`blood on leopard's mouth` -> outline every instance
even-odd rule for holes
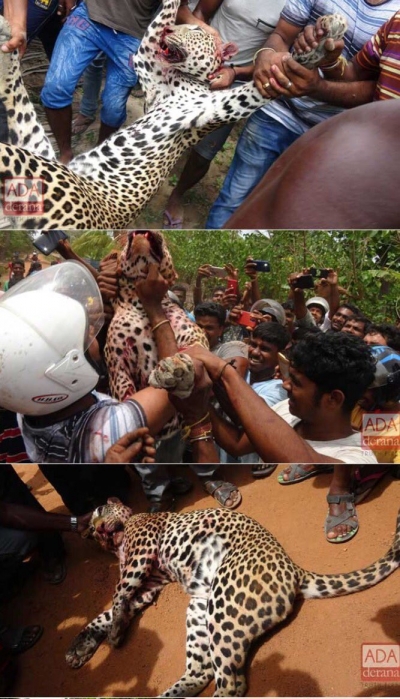
[[[173,34],[173,29],[165,28],[162,33],[159,45],[158,56],[169,63],[180,63],[184,61],[187,56],[186,52],[174,45],[173,38],[169,35]]]
[[[163,256],[162,246],[161,242],[154,232],[149,230],[139,230],[135,231],[131,231],[129,234],[129,245],[127,253],[127,258],[129,256],[133,242],[136,238],[140,236],[146,238],[150,246],[151,253],[155,260],[159,263],[161,263]]]

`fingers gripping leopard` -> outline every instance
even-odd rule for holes
[[[33,229],[67,228],[74,229],[122,229],[128,227],[157,190],[181,155],[208,133],[223,124],[235,122],[248,116],[266,102],[251,82],[228,90],[211,91],[207,76],[234,55],[236,48],[233,44],[225,44],[196,25],[173,26],[180,0],[165,0],[161,11],[149,26],[138,53],[136,67],[145,92],[148,112],[133,124],[119,131],[104,143],[72,160],[68,167],[48,159],[54,155],[34,112],[22,83],[17,52],[11,56],[0,52],[0,109],[3,113],[5,126],[0,145],[1,177],[3,185],[17,176],[28,182],[37,182],[41,189],[31,198],[29,215],[19,215],[14,227]],[[0,32],[8,39],[10,31],[4,20],[0,17]],[[301,59],[304,66],[309,59],[314,67],[316,56],[314,50]],[[6,215],[12,215],[12,211],[5,211]]]
[[[394,540],[386,555],[366,568],[341,575],[320,575],[305,570],[293,562],[276,539],[257,522],[243,514],[227,510],[209,509],[180,514],[170,513],[130,515],[128,508],[112,500],[94,512],[88,531],[104,548],[115,553],[120,559],[120,579],[115,590],[112,609],[98,617],[81,632],[67,652],[66,659],[71,668],[79,668],[90,659],[103,639],[107,638],[113,647],[120,644],[131,619],[136,612],[152,602],[159,589],[171,582],[179,582],[190,597],[187,615],[186,669],[181,678],[161,696],[168,697],[195,696],[214,678],[216,685],[216,696],[244,696],[246,690],[245,663],[251,643],[286,618],[292,610],[297,595],[306,598],[334,597],[365,589],[378,583],[400,566],[400,512]]]

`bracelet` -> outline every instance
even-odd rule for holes
[[[259,53],[263,51],[269,50],[270,51],[276,52],[276,50],[270,47],[262,47],[256,51],[253,57],[253,65],[255,65],[256,59]]]
[[[164,319],[158,323],[153,327],[151,329],[153,333],[156,329],[157,329],[164,324],[171,322],[167,319]]]
[[[192,439],[190,439],[190,443],[192,443],[202,441],[213,441],[213,437],[211,433],[208,433],[202,436]]]
[[[186,426],[190,429],[190,430],[201,423],[206,419],[210,417],[210,415],[208,411],[201,419],[191,425]]]
[[[340,77],[343,77],[344,72],[346,67],[348,63],[347,59],[342,55],[336,60],[336,62],[330,65],[325,66],[321,66],[321,69],[323,72],[332,70],[341,65],[341,70]]]
[[[234,77],[235,81],[237,79],[237,75],[235,67],[232,63],[230,64],[229,65],[229,69],[230,67],[233,71],[234,73]]]
[[[75,516],[71,516],[70,519],[70,527],[71,531],[75,532],[78,528],[78,518]]]
[[[189,435],[192,439],[192,437],[196,437],[203,434],[208,431],[209,432],[213,431],[212,430],[212,425],[210,421],[191,429]]]
[[[227,366],[231,366],[233,367],[235,359],[230,361],[225,363],[218,376],[217,381],[217,382],[221,380],[221,378]]]

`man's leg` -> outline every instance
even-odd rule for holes
[[[209,134],[200,141],[190,152],[187,160],[178,182],[172,191],[166,204],[163,223],[164,227],[179,228],[183,222],[183,200],[184,194],[197,184],[206,175],[215,156],[221,149],[228,137],[234,125],[232,124],[227,124]]]
[[[218,504],[230,509],[237,507],[241,501],[241,494],[237,487],[227,481],[222,480],[218,474],[220,466],[215,464],[202,464],[197,465],[193,464],[191,468],[196,474],[201,481],[205,491],[214,497]]]
[[[95,26],[91,23],[87,14],[85,3],[81,3],[69,16],[57,40],[41,96],[49,123],[59,147],[61,162],[67,164],[72,157],[71,139],[72,109],[72,99],[78,81],[83,72],[99,52],[98,41],[98,32]]]
[[[98,140],[98,145],[108,138],[123,125],[126,120],[126,103],[131,90],[137,84],[137,75],[134,68],[133,59],[140,45],[140,41],[134,37],[124,34],[120,32],[116,33],[106,27],[102,29],[103,49],[107,56],[107,63],[105,85],[102,93],[101,124]]]
[[[220,229],[239,206],[255,187],[270,167],[286,148],[300,136],[289,130],[280,123],[266,114],[262,110],[258,110],[248,120],[238,141],[233,160],[220,192],[210,211],[205,228],[210,229]]]

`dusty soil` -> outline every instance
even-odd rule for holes
[[[240,122],[234,129],[223,148],[218,154],[211,165],[209,171],[202,181],[186,194],[184,210],[184,228],[189,229],[204,228],[209,210],[221,187],[233,155],[238,135],[242,127]],[[46,120],[44,110],[40,102],[40,92],[43,85],[48,63],[40,42],[35,40],[28,49],[23,60],[24,79],[31,98],[41,121],[45,124],[47,133],[55,144]],[[138,227],[158,228],[163,226],[163,212],[170,193],[177,182],[186,160],[185,154],[173,168],[169,176],[156,194],[132,224]],[[84,133],[73,137],[73,149],[75,155],[89,150],[96,145],[100,122],[98,117]],[[125,126],[130,124],[143,115],[144,99],[137,96],[138,90],[133,90],[127,104],[127,120]],[[78,86],[74,96],[73,109],[74,116],[79,110],[79,105],[82,94],[82,87]]]
[[[15,696],[156,696],[176,681],[183,671],[185,660],[185,612],[187,597],[175,583],[165,588],[155,605],[150,607],[133,623],[124,646],[118,650],[111,650],[105,643],[100,647],[91,662],[79,671],[72,671],[65,665],[64,654],[75,635],[85,624],[110,604],[114,585],[118,575],[116,562],[93,543],[68,533],[65,537],[68,554],[68,574],[64,583],[57,587],[46,584],[38,574],[8,609],[1,612],[10,622],[26,624],[40,623],[46,628],[43,637],[34,648],[19,657],[19,676],[13,689]],[[400,643],[399,571],[376,587],[340,599],[297,601],[294,613],[287,622],[259,642],[248,659],[248,696],[400,696],[400,683],[362,684],[360,673],[362,643]],[[277,484],[276,473],[264,480],[254,481],[247,466],[230,466],[224,471],[240,488],[244,498],[240,510],[260,521],[274,533],[294,560],[303,567],[325,573],[344,572],[370,564],[387,550],[394,532],[400,492],[400,482],[387,477],[367,500],[358,507],[360,530],[355,539],[346,544],[334,545],[326,543],[322,527],[326,513],[325,496],[330,476],[324,475],[287,488]],[[17,470],[48,511],[65,512],[58,497],[35,466],[16,466]],[[182,512],[214,505],[212,498],[204,495],[191,471],[184,466],[173,468],[180,476],[185,471],[195,484],[194,490],[179,502]],[[138,479],[134,474],[130,499],[135,513],[146,507]],[[213,684],[204,692],[204,696],[212,696]]]

